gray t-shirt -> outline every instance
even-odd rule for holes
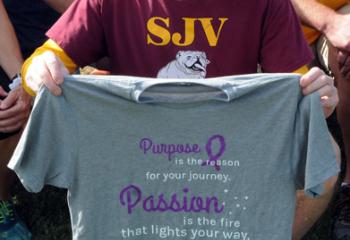
[[[318,93],[303,97],[299,85],[299,74],[257,74],[201,80],[170,80],[123,77],[106,77],[76,76],[68,77],[63,85],[63,95],[55,98],[45,88],[38,94],[30,119],[9,166],[16,171],[25,187],[30,191],[39,192],[45,183],[67,189],[74,239],[101,239],[106,240],[119,239],[149,240],[170,239],[198,240],[203,239],[276,240],[290,239],[295,206],[295,190],[302,187],[313,196],[321,194],[323,181],[339,172],[325,122]]]

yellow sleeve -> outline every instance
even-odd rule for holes
[[[25,90],[32,96],[35,96],[35,92],[26,84],[26,77],[27,71],[30,65],[32,64],[33,58],[42,54],[46,51],[51,51],[57,56],[58,56],[64,65],[68,70],[70,74],[74,72],[76,70],[77,66],[73,61],[64,51],[64,50],[59,47],[57,43],[50,39],[43,44],[43,45],[36,49],[32,55],[25,61],[22,67],[21,73],[22,79],[22,85]]]
[[[305,65],[300,68],[294,71],[293,72],[293,73],[306,74],[309,70],[308,66],[306,65]]]

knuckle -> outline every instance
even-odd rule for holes
[[[317,66],[316,71],[317,73],[322,74],[323,74],[323,71],[318,67]]]
[[[306,82],[310,82],[311,78],[311,76],[309,75],[304,75],[303,77],[303,81]]]
[[[324,72],[318,67],[314,67],[313,70],[314,68],[314,73],[318,75],[324,74]]]
[[[47,58],[45,58],[45,61],[46,65],[52,68],[54,68],[54,69],[59,67],[57,63],[57,59],[51,56]]]
[[[49,73],[47,69],[48,68],[44,68],[40,69],[37,73],[38,77],[39,80],[40,78],[39,82],[42,80],[48,80],[49,78]]]

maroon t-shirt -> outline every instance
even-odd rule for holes
[[[291,72],[308,63],[312,57],[306,42],[301,31],[299,21],[289,0],[137,0],[80,0],[75,2],[46,35],[57,42],[78,65],[83,66],[91,63],[106,55],[110,58],[112,74],[172,78],[199,78],[239,74],[253,73],[257,71],[257,64],[260,64],[264,72]]]

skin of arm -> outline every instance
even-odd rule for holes
[[[0,1],[0,27],[1,31],[0,38],[0,44],[1,48],[0,55],[0,65],[5,71],[9,78],[12,78],[15,74],[19,73],[22,65],[23,61],[18,42],[13,28],[10,22],[2,1]]]
[[[350,14],[339,14],[334,10],[320,3],[315,0],[292,0],[293,5],[302,22],[306,25],[314,28],[324,34],[333,46],[338,49],[338,54],[337,59],[340,71],[341,71],[342,75],[348,79],[350,78],[350,58],[348,57],[350,54],[350,33],[349,29],[350,23]]]
[[[350,51],[350,33],[348,29],[350,22],[350,15],[344,14],[343,15],[338,13],[334,10],[320,3],[315,0],[292,0],[293,5],[296,11],[302,22],[306,25],[316,29],[321,32],[325,34],[332,44],[334,46],[340,49]]]

